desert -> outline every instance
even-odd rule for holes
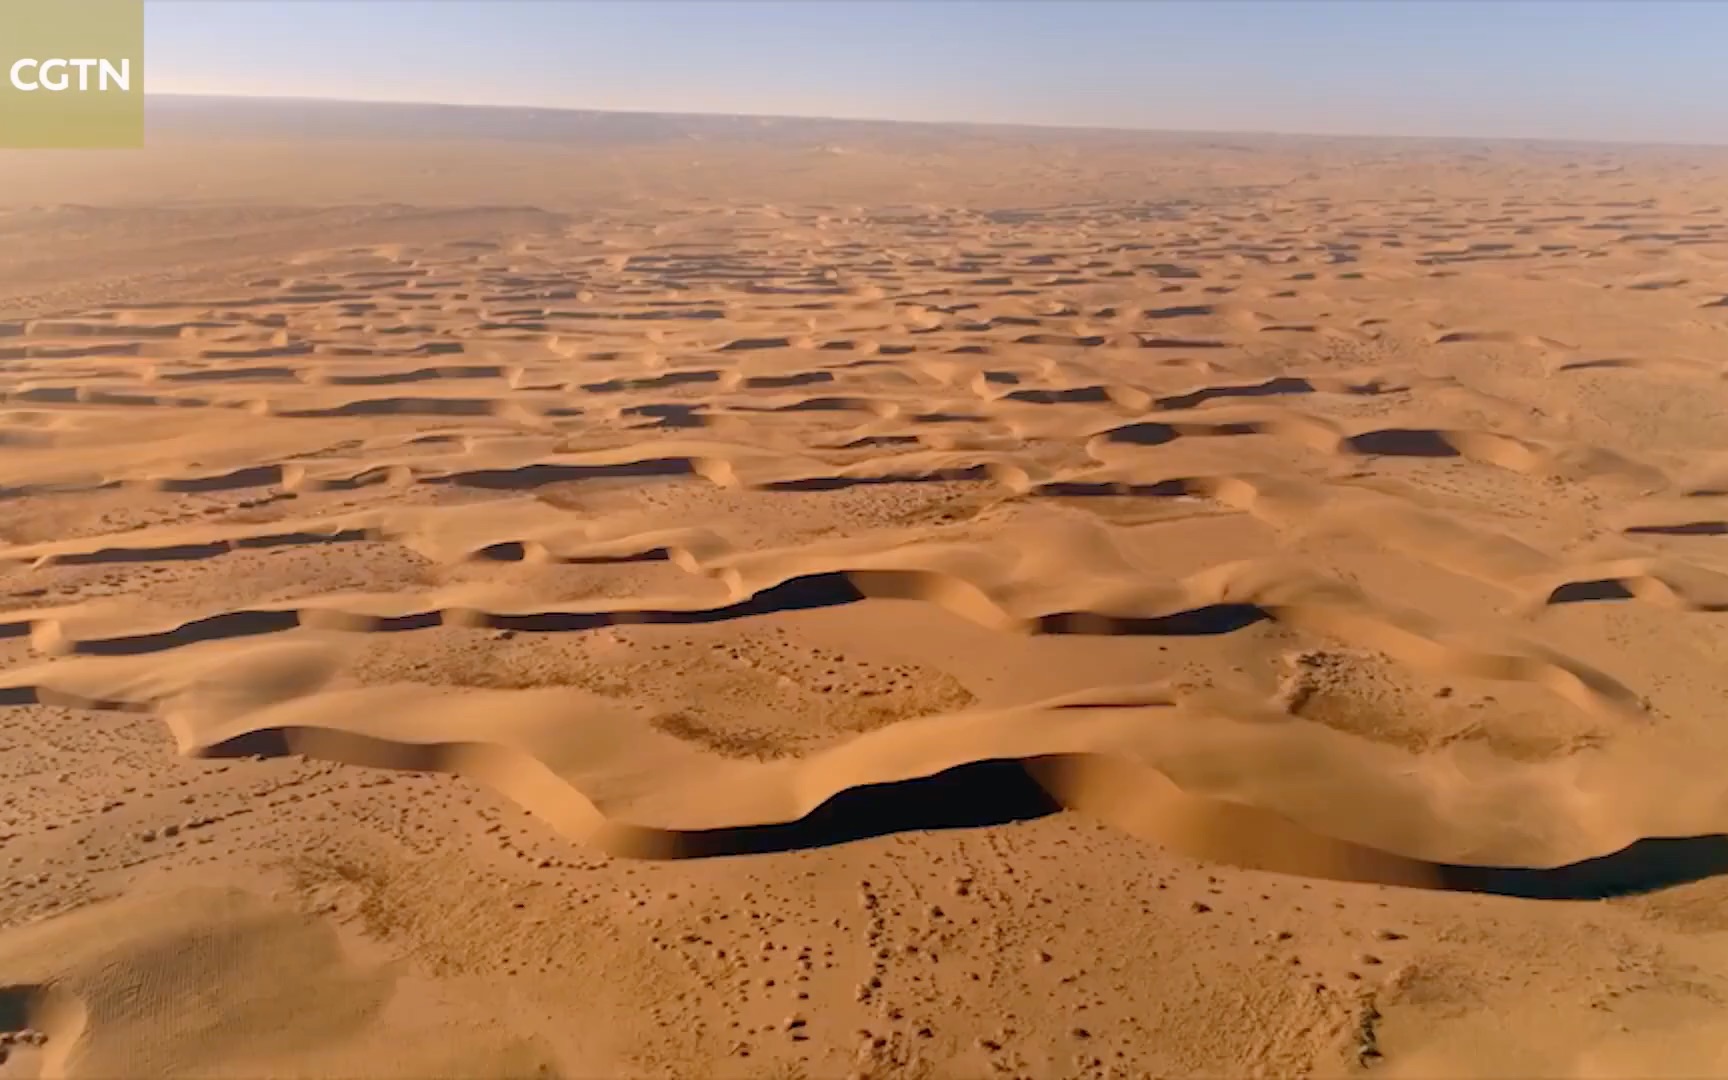
[[[1683,146],[1174,133],[160,97],[145,150],[0,151],[0,1077],[1691,1076],[1728,1072],[1728,726],[1728,150]]]

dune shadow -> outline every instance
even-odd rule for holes
[[[1190,409],[1211,400],[1230,398],[1306,394],[1315,392],[1315,387],[1306,379],[1298,377],[1277,377],[1262,383],[1253,385],[1204,387],[1189,393],[1169,396],[1157,399],[1157,407],[1167,409]]]
[[[1728,836],[1717,834],[1682,838],[1643,838],[1616,852],[1554,868],[1540,869],[1441,866],[1441,888],[1529,899],[1554,900],[1596,900],[1655,891],[1728,873]]]
[[[1674,536],[1713,536],[1728,535],[1728,521],[1698,521],[1678,524],[1630,526],[1622,531],[1629,534],[1669,535]]]
[[[683,404],[669,403],[634,405],[622,409],[620,415],[624,417],[645,417],[653,422],[641,426],[662,429],[694,429],[709,426],[710,419],[704,412],[706,405],[702,403]]]
[[[1346,447],[1356,453],[1404,457],[1447,458],[1460,456],[1459,452],[1440,431],[1426,429],[1385,429],[1356,435],[1345,440]]]
[[[329,385],[379,386],[462,379],[500,378],[506,374],[505,369],[496,365],[441,368],[426,368],[409,371],[372,374],[336,374],[326,377]]]
[[[835,381],[832,373],[827,371],[809,371],[780,375],[753,376],[745,379],[744,386],[748,389],[769,389],[795,387],[821,383],[829,383]]]
[[[644,609],[610,612],[552,612],[517,614],[493,614],[486,617],[485,624],[490,628],[542,633],[582,631],[606,626],[638,624],[677,625],[698,625],[793,611],[811,610],[855,603],[865,598],[841,571],[797,577],[760,591],[740,602],[716,608],[688,610]]]
[[[582,384],[581,389],[586,392],[597,394],[636,390],[655,389],[719,382],[722,374],[719,370],[713,369],[679,371],[657,376],[634,378],[618,378],[602,382]]]
[[[1547,597],[1546,604],[1553,605],[1568,603],[1635,599],[1634,594],[1629,591],[1621,581],[1611,579],[1571,582],[1556,587]]]
[[[1150,349],[1221,349],[1226,347],[1226,342],[1207,339],[1193,339],[1150,337],[1141,336],[1139,340],[1139,347]]]
[[[1180,478],[1141,484],[1115,481],[1087,482],[1079,481],[1057,481],[1038,485],[1034,490],[1037,495],[1051,497],[1100,497],[1117,496],[1167,498],[1190,496],[1194,494],[1191,483]]]
[[[1011,391],[1004,396],[1009,400],[1034,404],[1095,404],[1108,402],[1110,397],[1108,388],[1103,386],[1087,386],[1067,389],[1027,389]]]
[[[242,550],[359,542],[372,539],[373,535],[366,529],[347,529],[329,533],[306,531],[263,535],[200,543],[172,544],[149,548],[106,548],[88,552],[58,554],[51,557],[54,564],[71,566],[164,561],[188,561],[212,558]]]
[[[1057,635],[1182,636],[1214,636],[1228,634],[1271,619],[1268,613],[1257,605],[1241,603],[1218,603],[1160,616],[1144,617],[1110,616],[1087,612],[1070,612],[1045,615],[1038,620],[1037,627],[1039,633]]]
[[[917,473],[888,473],[876,476],[846,476],[812,477],[766,483],[758,486],[764,491],[805,493],[834,491],[861,486],[975,481],[988,478],[990,472],[985,465],[947,469],[938,469]]]
[[[385,398],[352,402],[335,407],[282,410],[275,415],[285,419],[321,419],[384,416],[488,416],[496,411],[499,401],[492,399]]]
[[[158,376],[164,382],[223,382],[252,380],[297,381],[301,373],[298,369],[289,367],[254,367],[237,369],[204,369],[164,373]]]
[[[294,611],[242,611],[222,614],[190,622],[161,633],[77,642],[71,650],[78,655],[123,656],[163,651],[203,642],[283,632],[299,625],[299,614]]]
[[[426,477],[424,482],[494,490],[519,490],[563,482],[599,478],[684,476],[695,474],[694,464],[688,457],[655,459],[606,465],[577,465],[535,464],[512,468],[463,471],[443,476]]]
[[[1102,434],[1102,438],[1111,443],[1142,446],[1155,446],[1169,443],[1179,437],[1180,433],[1174,426],[1152,421],[1147,421],[1122,426]]]
[[[1034,779],[1021,761],[1009,759],[990,759],[959,765],[924,778],[862,785],[837,793],[801,819],[769,825],[677,832],[665,856],[690,858],[769,853],[825,847],[905,832],[986,827],[1041,818],[1067,809]],[[1642,839],[1614,853],[1553,868],[1498,868],[1437,864],[1433,888],[1537,900],[1596,900],[1651,892],[1728,873],[1728,836],[1710,835],[1686,838]]]
[[[281,465],[261,465],[238,469],[224,474],[200,477],[176,478],[166,478],[156,482],[162,491],[170,493],[205,493],[274,485],[282,482],[283,470]]]
[[[903,832],[985,827],[1035,819],[1063,810],[1017,760],[992,759],[959,765],[928,777],[903,781],[861,785],[835,794],[803,817],[789,823],[677,832],[671,858],[694,858],[779,852],[826,847]]]
[[[0,1031],[11,1032],[23,1031],[31,1026],[32,1000],[40,996],[46,988],[35,985],[9,985],[0,987]]]

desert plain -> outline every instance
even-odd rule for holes
[[[1728,152],[1694,148],[1114,132],[158,98],[146,150],[0,153],[0,1077],[227,1076],[879,1077],[1698,1076],[1728,1071]]]

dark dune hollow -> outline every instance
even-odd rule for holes
[[[875,837],[913,831],[986,827],[1034,819],[1061,811],[1062,807],[1029,775],[1018,760],[988,760],[961,765],[932,776],[902,782],[864,785],[838,793],[804,817],[788,823],[676,833],[674,858],[692,858],[765,853],[832,846]]]

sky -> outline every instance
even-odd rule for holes
[[[146,0],[146,87],[153,92],[681,112],[1018,123],[1183,130],[1459,136],[1728,143],[1728,3],[1649,0],[689,0]]]

